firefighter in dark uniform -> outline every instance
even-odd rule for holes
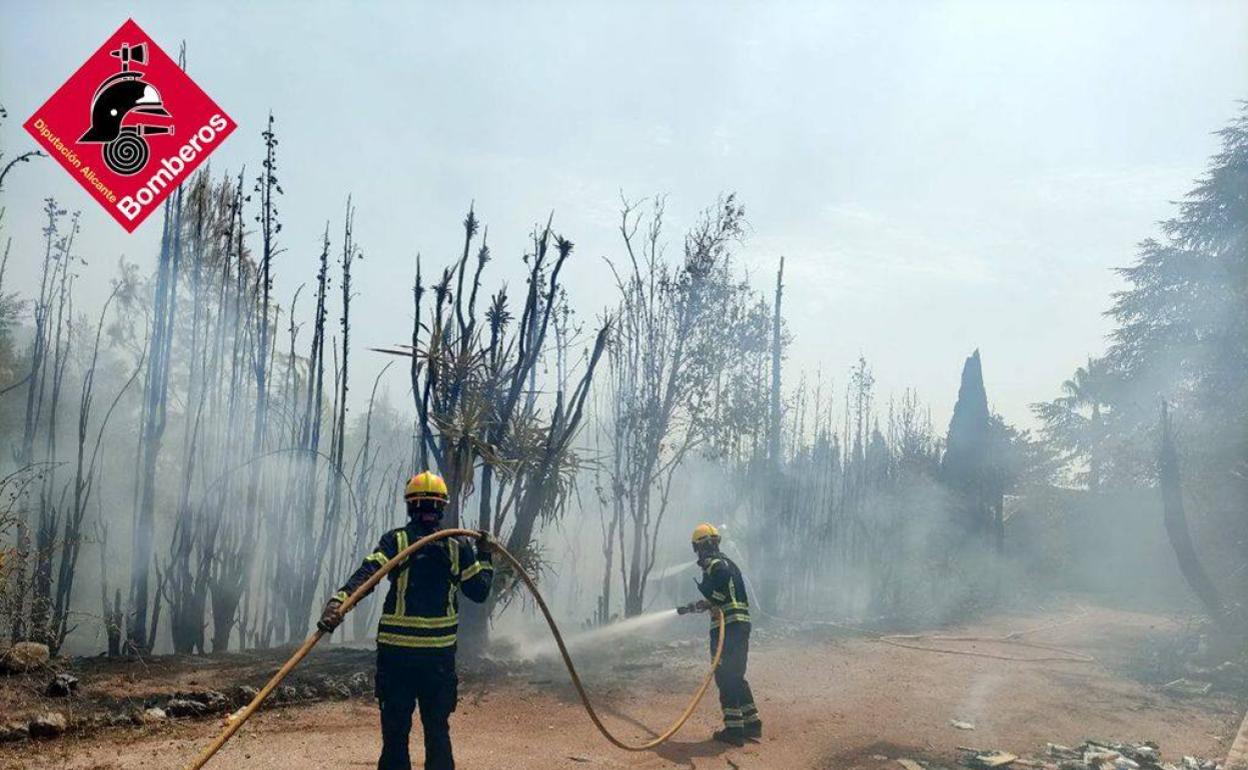
[[[456,706],[458,681],[455,664],[459,591],[478,604],[487,598],[493,578],[490,545],[483,531],[474,543],[466,538],[446,538],[422,548],[386,576],[390,582],[377,632],[377,667],[375,690],[380,709],[383,746],[377,770],[410,770],[409,739],[413,713],[418,705],[424,734],[426,770],[453,770],[454,766],[448,720]],[[379,544],[326,606],[317,627],[329,634],[341,623],[340,605],[379,568],[414,541],[438,530],[448,498],[447,485],[441,477],[426,470],[410,479],[404,490],[409,520],[405,527],[386,532]]]
[[[704,523],[696,527],[692,535],[692,545],[703,574],[703,580],[697,586],[705,598],[698,607],[717,607],[723,612],[725,625],[724,649],[719,667],[714,672],[724,719],[724,729],[712,734],[715,740],[741,747],[746,739],[757,741],[761,739],[762,727],[749,685],[745,677],[746,673],[751,626],[745,582],[738,567],[719,550],[720,536],[715,526]],[[718,621],[713,613],[710,638],[712,656],[718,644]]]

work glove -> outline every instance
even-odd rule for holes
[[[487,561],[491,560],[494,546],[490,533],[486,530],[478,530],[475,545],[478,556]]]
[[[317,623],[317,628],[326,634],[332,634],[335,629],[341,624],[343,617],[340,611],[343,602],[336,599],[332,599],[327,602],[324,608],[320,619]]]

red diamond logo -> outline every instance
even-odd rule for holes
[[[235,122],[132,20],[128,20],[25,122],[24,127],[126,230],[132,232],[237,128]]]

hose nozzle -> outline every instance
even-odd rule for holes
[[[710,605],[704,600],[699,600],[676,608],[678,615],[690,614],[707,611]]]

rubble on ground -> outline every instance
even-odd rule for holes
[[[990,770],[1011,765],[1020,758],[1016,755],[1000,751],[992,751],[968,753],[964,763],[973,768],[984,768]]]
[[[1248,695],[1248,652],[1237,638],[1228,636],[1206,619],[1189,623],[1181,630],[1163,639],[1138,660],[1137,669],[1141,678],[1159,687],[1163,692],[1176,697],[1203,697],[1217,693],[1241,696]]]
[[[67,697],[78,691],[79,680],[75,677],[67,673],[59,673],[50,681],[45,690],[45,695],[49,697]]]
[[[209,712],[207,708],[202,702],[181,698],[173,698],[166,702],[164,710],[168,715],[175,718],[201,716]]]
[[[142,712],[140,719],[142,723],[152,724],[164,721],[169,717],[165,710],[157,707],[149,707]]]
[[[71,717],[55,712],[34,713],[29,716],[0,723],[0,744],[24,741],[33,738],[54,738],[67,733],[79,733],[111,727],[154,725],[173,719],[207,718],[216,715],[227,715],[249,704],[259,692],[255,686],[236,685],[221,691],[207,689],[148,695],[140,699],[114,700],[91,695],[89,684],[83,689],[77,677],[63,671],[52,678],[42,693],[47,698],[81,697],[81,704]],[[280,686],[271,695],[268,704],[277,705],[310,703],[329,699],[338,700],[371,695],[373,691],[373,678],[369,673],[356,671],[343,677],[319,675]],[[38,650],[32,654],[19,653],[20,660],[38,663]],[[87,696],[78,696],[85,689]]]
[[[1220,765],[1212,760],[1184,755],[1179,765],[1162,761],[1159,745],[1153,742],[1127,743],[1089,739],[1075,748],[1053,743],[1047,744],[1044,755],[1032,758],[1022,758],[1004,751],[959,747],[963,755],[961,762],[962,766],[979,770],[990,770],[1028,767],[1046,770],[1222,770]]]
[[[64,733],[68,727],[68,721],[64,715],[58,712],[46,712],[37,716],[28,723],[28,730],[31,738],[47,738],[56,737]]]
[[[0,743],[5,743],[23,741],[29,737],[29,728],[27,723],[23,722],[8,722],[10,723],[0,724]]]

